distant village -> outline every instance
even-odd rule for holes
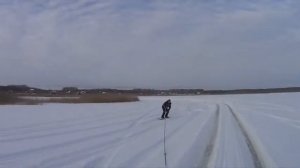
[[[257,89],[248,89],[226,90],[215,90],[193,89],[171,89],[167,90],[145,89],[132,89],[128,90],[116,89],[80,89],[76,87],[65,87],[59,90],[44,89],[36,88],[25,85],[9,85],[5,86],[0,86],[0,93],[15,94],[29,96],[71,96],[89,94],[131,94],[139,96],[170,96],[175,95],[173,96],[180,95],[209,95],[232,94],[244,94],[267,93],[272,93],[295,92],[300,92],[300,87],[277,88]]]

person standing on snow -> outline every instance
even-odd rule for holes
[[[162,107],[163,111],[161,118],[162,119],[169,118],[168,115],[171,108],[171,101],[169,98],[167,101],[163,103]]]

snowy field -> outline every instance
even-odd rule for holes
[[[159,120],[161,113],[161,104],[170,97],[142,97],[140,102],[108,104],[50,104],[27,106],[15,105],[6,105],[0,106],[0,168],[7,168],[107,168],[111,167],[142,168],[150,168],[165,167],[164,154],[164,120]],[[198,167],[279,167],[300,167],[300,93],[284,93],[286,94],[244,95],[171,97],[173,105],[170,114],[170,119],[166,120],[166,135],[167,167],[181,168]]]

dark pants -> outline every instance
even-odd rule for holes
[[[168,109],[163,107],[163,112],[161,118],[165,118],[168,117],[169,111]]]

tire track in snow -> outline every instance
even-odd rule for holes
[[[104,166],[105,167],[110,167],[110,165],[113,161],[114,159],[117,155],[119,151],[120,150],[121,150],[124,144],[126,144],[127,139],[131,136],[133,128],[137,126],[146,118],[151,115],[153,114],[151,112],[155,110],[156,108],[156,107],[152,109],[148,111],[147,110],[144,114],[143,112],[142,115],[135,120],[129,127],[129,131],[123,136],[119,142],[119,143],[115,149],[114,149],[112,153],[109,157],[108,160]]]
[[[255,167],[258,168],[263,168],[265,167],[263,163],[264,163],[263,159],[259,157],[259,153],[255,147],[254,143],[251,139],[249,133],[247,132],[245,127],[241,122],[234,111],[233,110],[228,104],[226,104],[224,105],[228,108],[235,120],[237,122],[240,129],[241,130],[247,144],[249,150]]]
[[[101,156],[101,157],[105,157],[103,155],[105,155],[104,153],[106,152],[112,147],[116,140],[110,140],[107,144],[103,143],[103,142],[92,146],[75,151],[72,151],[65,154],[61,154],[57,156],[49,158],[41,162],[37,167],[42,168],[47,168],[62,167],[67,166],[76,162],[81,162],[79,161],[85,160],[92,156],[97,155],[100,153],[103,153]],[[98,158],[98,162],[99,161],[102,159]]]
[[[141,148],[137,147],[140,150],[135,154],[119,163],[120,164],[121,162],[121,166],[113,163],[113,160],[114,161],[118,160],[119,156],[118,158],[120,152],[122,153],[121,149],[120,148],[119,152],[110,163],[110,164],[106,166],[113,167],[122,167],[122,166],[127,167],[163,167],[163,161],[161,162],[162,164],[157,163],[157,165],[144,165],[150,160],[157,157],[158,156],[160,156],[162,148],[160,146],[162,145],[163,141],[163,137],[159,138],[154,138],[152,142],[148,145]],[[205,116],[204,118],[200,117],[200,115],[199,111],[194,111],[191,115],[187,115],[188,117],[183,118],[182,124],[179,124],[175,126],[177,127],[172,127],[172,129],[168,131],[168,133],[166,137],[167,140],[171,139],[186,129],[186,127],[191,126],[191,124],[196,123],[203,120],[206,120]],[[157,123],[161,123],[161,121],[151,119],[147,122],[151,122],[152,127],[147,129],[148,131],[141,134],[138,134],[139,137],[144,136],[145,136],[150,133],[148,132],[150,131],[154,133],[155,136],[158,132],[160,137],[161,128],[161,124],[157,125]],[[133,135],[137,135],[137,132],[133,132],[124,143],[128,144],[128,141],[130,137],[131,139]],[[128,150],[128,146],[123,145],[122,150],[123,150],[127,148]],[[138,132],[142,131],[139,128]],[[144,119],[142,123],[145,121]],[[154,123],[152,122],[157,121]],[[101,167],[100,164],[99,167]],[[98,166],[93,166],[96,167]]]
[[[219,130],[220,116],[220,105],[218,104],[216,104],[215,118],[214,121],[215,122],[214,126],[213,131],[210,138],[209,143],[206,148],[204,152],[204,157],[202,159],[200,168],[205,168],[209,167],[210,163],[210,161],[211,163],[214,157],[215,159],[216,153],[215,149],[216,151],[215,145],[216,143]]]
[[[116,124],[122,124],[132,120],[129,120],[125,119],[127,120],[116,122],[111,122],[111,123],[93,126],[93,125],[86,127],[78,128],[74,129],[70,129],[61,131],[47,133],[34,135],[30,135],[22,137],[13,138],[9,138],[3,137],[5,138],[0,139],[0,143],[5,143],[19,141],[27,140],[31,140],[41,138],[46,138],[56,136],[58,136],[70,134],[77,134],[81,132],[91,131],[95,130],[96,131],[102,128],[103,128],[115,125]],[[75,125],[78,126],[82,126],[80,125]],[[93,122],[92,124],[94,124]]]
[[[61,148],[65,148],[78,145],[78,144],[87,143],[94,140],[98,138],[102,138],[108,136],[112,134],[117,134],[122,132],[126,130],[131,130],[133,125],[134,124],[130,124],[128,127],[120,128],[103,132],[98,133],[83,137],[74,139],[75,140],[70,140],[60,143],[51,144],[47,144],[47,145],[31,149],[28,149],[16,152],[5,154],[0,154],[0,164],[5,161],[18,158],[19,159],[28,157],[29,155],[38,154],[43,154],[47,152],[48,151],[54,151]],[[136,123],[140,121],[140,119],[146,117],[144,112],[142,115],[134,118],[139,118],[132,122]],[[120,140],[120,138],[122,142],[122,137],[117,139],[119,140],[114,142],[114,147],[117,146]],[[151,113],[147,115],[147,116],[152,114]],[[145,111],[148,112],[150,111]]]
[[[162,137],[158,139],[157,139],[149,146],[145,148],[136,154],[130,159],[125,162],[128,166],[131,162],[132,163],[136,162],[136,160],[141,160],[147,158],[153,158],[153,156],[159,155],[161,151],[161,148],[158,146],[161,146],[163,142],[163,137]],[[167,141],[175,136],[181,131],[183,131],[187,126],[195,121],[199,121],[199,119],[200,113],[196,113],[192,118],[186,118],[182,125],[175,127],[170,131],[169,130],[166,137],[166,141]],[[130,165],[133,167],[146,167],[143,165],[140,164],[142,163],[137,163],[137,166],[134,166]],[[161,128],[160,129],[161,131]]]
[[[121,115],[114,116],[108,115],[104,116],[102,115],[98,115],[85,117],[77,118],[66,119],[62,120],[47,122],[35,124],[26,125],[19,127],[13,127],[4,129],[0,129],[0,134],[3,138],[4,135],[5,137],[17,135],[19,136],[24,135],[30,134],[43,132],[51,130],[55,131],[58,130],[64,129],[73,128],[76,126],[82,127],[80,126],[93,123],[98,123],[100,119],[101,120],[106,120],[106,121],[114,119],[119,119],[120,117],[124,117],[128,116],[128,114],[125,114]],[[118,110],[115,112],[119,112],[124,110]],[[132,108],[128,109],[131,110],[131,109]]]
[[[75,139],[70,141],[66,141],[61,143],[57,143],[39,147],[38,148],[28,149],[12,153],[4,154],[0,154],[0,163],[4,160],[6,160],[23,157],[28,157],[29,155],[36,154],[40,154],[47,153],[45,152],[56,150],[65,147],[76,146],[77,144],[87,142],[98,138],[102,138],[105,136],[109,136],[114,133],[116,134],[123,131],[128,128],[121,128],[119,129],[118,129],[111,131],[104,132],[93,135],[88,136],[80,138]]]

